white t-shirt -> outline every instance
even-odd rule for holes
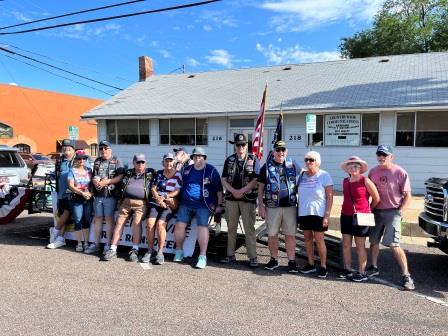
[[[328,172],[320,169],[314,176],[308,176],[305,170],[302,176],[298,175],[297,179],[298,187],[298,204],[299,202],[298,213],[299,216],[307,216],[312,215],[324,217],[326,205],[325,187],[334,185],[332,179]]]

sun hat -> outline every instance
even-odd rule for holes
[[[340,166],[342,170],[343,170],[348,173],[349,173],[348,166],[348,164],[352,163],[356,163],[360,165],[360,174],[361,174],[365,173],[368,169],[368,164],[358,156],[351,156],[346,160],[342,162]]]
[[[204,149],[201,147],[195,147],[193,150],[192,154],[190,156],[191,159],[193,159],[193,156],[196,155],[204,156],[205,161],[207,158],[207,156]]]

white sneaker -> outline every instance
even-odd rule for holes
[[[49,242],[50,244],[54,242],[57,236],[57,231],[54,227],[50,227],[49,230],[50,237],[49,238]]]
[[[66,245],[65,239],[61,236],[58,236],[54,241],[54,242],[47,245],[46,247],[49,249],[56,249],[58,248]]]
[[[75,250],[77,252],[83,252],[83,245],[81,242],[77,244]]]
[[[92,243],[86,248],[85,248],[84,252],[87,254],[92,254],[97,252],[101,249],[100,248],[96,243]]]

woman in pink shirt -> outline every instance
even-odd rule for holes
[[[341,168],[349,174],[349,177],[343,179],[343,202],[340,220],[342,237],[344,270],[338,275],[338,279],[346,279],[350,278],[357,282],[366,281],[368,278],[365,273],[367,258],[365,246],[366,237],[369,235],[369,227],[357,225],[353,221],[353,217],[354,213],[370,213],[372,208],[376,206],[380,200],[378,192],[374,184],[369,178],[362,175],[368,170],[368,164],[357,156],[353,156],[341,163]],[[351,253],[353,237],[354,237],[359,264],[357,273],[353,274],[351,270]],[[368,202],[371,197],[371,203]]]

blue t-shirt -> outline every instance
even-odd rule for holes
[[[61,162],[59,167],[58,178],[58,199],[63,199],[68,197],[68,184],[67,180],[69,172],[70,171],[73,164],[73,160],[68,160],[64,158]]]
[[[206,208],[206,205],[204,201],[202,196],[203,192],[203,179],[204,169],[200,170],[196,170],[195,168],[192,168],[189,174],[189,180],[188,184],[187,184],[182,187],[181,198],[181,202],[188,207],[193,209]]]

